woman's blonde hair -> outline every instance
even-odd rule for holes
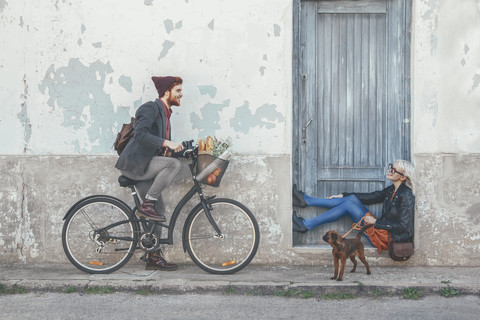
[[[411,191],[415,194],[416,189],[417,185],[417,180],[415,172],[415,168],[412,163],[406,160],[397,160],[394,162],[396,162],[399,168],[403,170],[403,175],[407,178],[405,181],[406,186],[407,186],[413,190]]]

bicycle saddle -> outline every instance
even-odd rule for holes
[[[123,175],[121,175],[120,177],[119,175],[118,181],[121,187],[129,187],[134,186],[137,182],[138,181],[129,178]]]

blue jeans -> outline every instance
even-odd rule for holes
[[[335,221],[347,215],[356,223],[369,211],[355,195],[351,195],[341,198],[324,199],[320,198],[315,198],[304,195],[304,198],[308,206],[321,207],[331,209],[314,218],[304,220],[304,224],[309,230],[322,224]]]

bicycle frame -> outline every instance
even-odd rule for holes
[[[135,205],[133,209],[120,199],[111,196],[103,195],[95,195],[79,200],[65,215],[63,219],[64,220],[69,216],[74,207],[75,207],[82,202],[97,197],[107,197],[116,200],[130,212],[130,219],[116,222],[95,231],[99,234],[103,231],[107,231],[110,229],[127,222],[139,223],[144,232],[153,232],[155,225],[168,229],[168,236],[165,238],[158,238],[159,244],[164,244],[173,245],[173,234],[177,220],[183,208],[191,199],[195,194],[199,194],[200,202],[190,211],[193,212],[200,206],[202,206],[206,214],[209,221],[217,234],[218,238],[224,236],[215,222],[210,212],[212,208],[209,202],[212,199],[216,196],[207,197],[203,193],[201,184],[195,178],[195,169],[198,159],[198,155],[196,155],[194,150],[192,154],[192,161],[189,165],[194,185],[191,188],[183,197],[175,207],[168,225],[163,223],[148,220],[144,218],[137,218],[135,213],[136,209],[141,206],[141,200],[134,185],[130,186]],[[133,239],[121,237],[110,237],[110,240],[123,240],[132,241]],[[182,238],[183,247],[186,251],[186,244],[187,239]],[[182,235],[186,235],[184,231]]]
[[[164,244],[173,245],[173,235],[176,223],[177,220],[183,208],[191,199],[195,194],[199,194],[200,202],[192,209],[192,213],[198,206],[202,206],[206,214],[209,221],[217,234],[217,236],[222,237],[222,231],[221,231],[210,213],[211,207],[208,201],[216,196],[206,197],[203,193],[201,185],[195,178],[195,169],[198,157],[197,155],[192,155],[193,159],[189,166],[192,175],[192,179],[194,184],[188,192],[183,197],[176,206],[169,221],[168,225],[163,223],[151,221],[144,218],[136,219],[132,220],[135,222],[139,222],[145,232],[153,232],[155,225],[163,227],[168,230],[168,237],[158,239],[160,244]],[[135,210],[141,205],[139,196],[134,186],[130,186],[136,207],[131,212],[131,216],[135,218]],[[184,250],[187,250],[185,245],[186,239],[182,238]]]

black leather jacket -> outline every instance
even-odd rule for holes
[[[388,230],[390,232],[393,242],[413,242],[414,230],[414,220],[415,198],[412,192],[412,190],[403,183],[398,189],[395,194],[392,201],[391,200],[394,190],[394,184],[380,191],[376,191],[371,193],[349,193],[355,195],[364,205],[379,203],[383,201],[382,216],[376,220],[375,228]],[[350,194],[344,193],[345,196]]]

